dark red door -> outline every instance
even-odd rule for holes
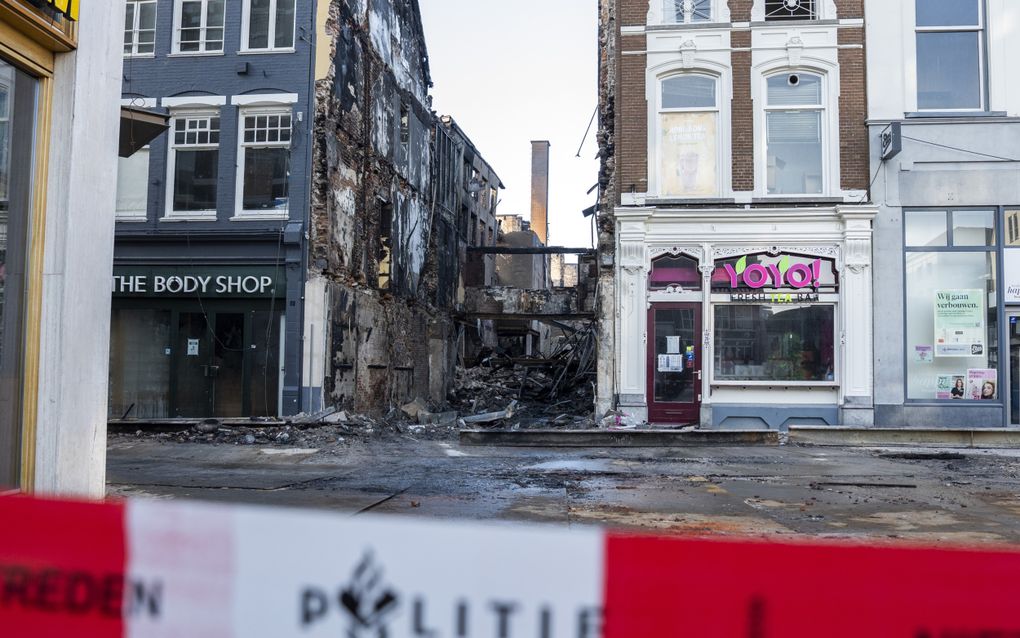
[[[694,303],[654,303],[649,311],[648,328],[648,400],[649,422],[668,424],[695,424],[700,421],[702,353],[700,344],[701,324],[701,305]]]

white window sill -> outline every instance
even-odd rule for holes
[[[125,223],[131,223],[146,222],[147,218],[145,214],[129,214],[117,213],[114,220],[118,223],[124,222]]]
[[[210,221],[215,222],[217,218],[215,210],[207,213],[192,213],[188,214],[180,213],[170,213],[160,218],[159,222],[206,222]]]
[[[746,387],[769,388],[786,388],[809,389],[816,388],[824,390],[836,389],[841,385],[836,381],[748,381],[712,380],[711,385],[717,387]]]
[[[283,212],[275,211],[271,213],[255,212],[244,212],[236,214],[228,220],[233,221],[242,222],[251,221],[284,221],[289,220],[289,212],[285,211]]]
[[[296,49],[292,46],[287,48],[257,49],[242,49],[237,52],[238,55],[255,55],[278,54],[288,54],[295,53]]]
[[[175,51],[167,55],[170,57],[192,57],[215,56],[223,56],[225,55],[223,51],[210,51],[188,52],[183,52]]]
[[[155,58],[155,53],[142,53],[140,54],[124,54],[124,59],[150,59]]]

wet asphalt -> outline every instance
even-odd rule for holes
[[[113,497],[169,498],[323,509],[354,516],[367,512],[441,518],[537,522],[560,526],[597,525],[672,534],[782,538],[826,538],[949,545],[1020,544],[1020,451],[1004,451],[895,448],[881,449],[784,446],[614,449],[464,447],[451,440],[419,440],[411,436],[357,439],[321,448],[194,443],[122,435],[111,437],[108,455],[108,494]]]

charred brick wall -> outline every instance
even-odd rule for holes
[[[325,281],[326,366],[323,387],[326,404],[376,414],[418,397],[443,402],[452,372],[454,331],[449,309],[436,307],[439,271],[436,258],[437,236],[432,211],[432,132],[434,120],[429,103],[430,71],[417,1],[385,0],[331,0],[318,46],[328,48],[330,62],[317,70],[309,278]]]

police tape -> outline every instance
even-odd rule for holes
[[[275,637],[561,638],[675,636],[978,638],[1020,637],[1020,551],[706,540],[622,534],[595,529],[449,522],[416,519],[347,517],[328,513],[161,501],[98,504],[0,497],[0,636]]]

